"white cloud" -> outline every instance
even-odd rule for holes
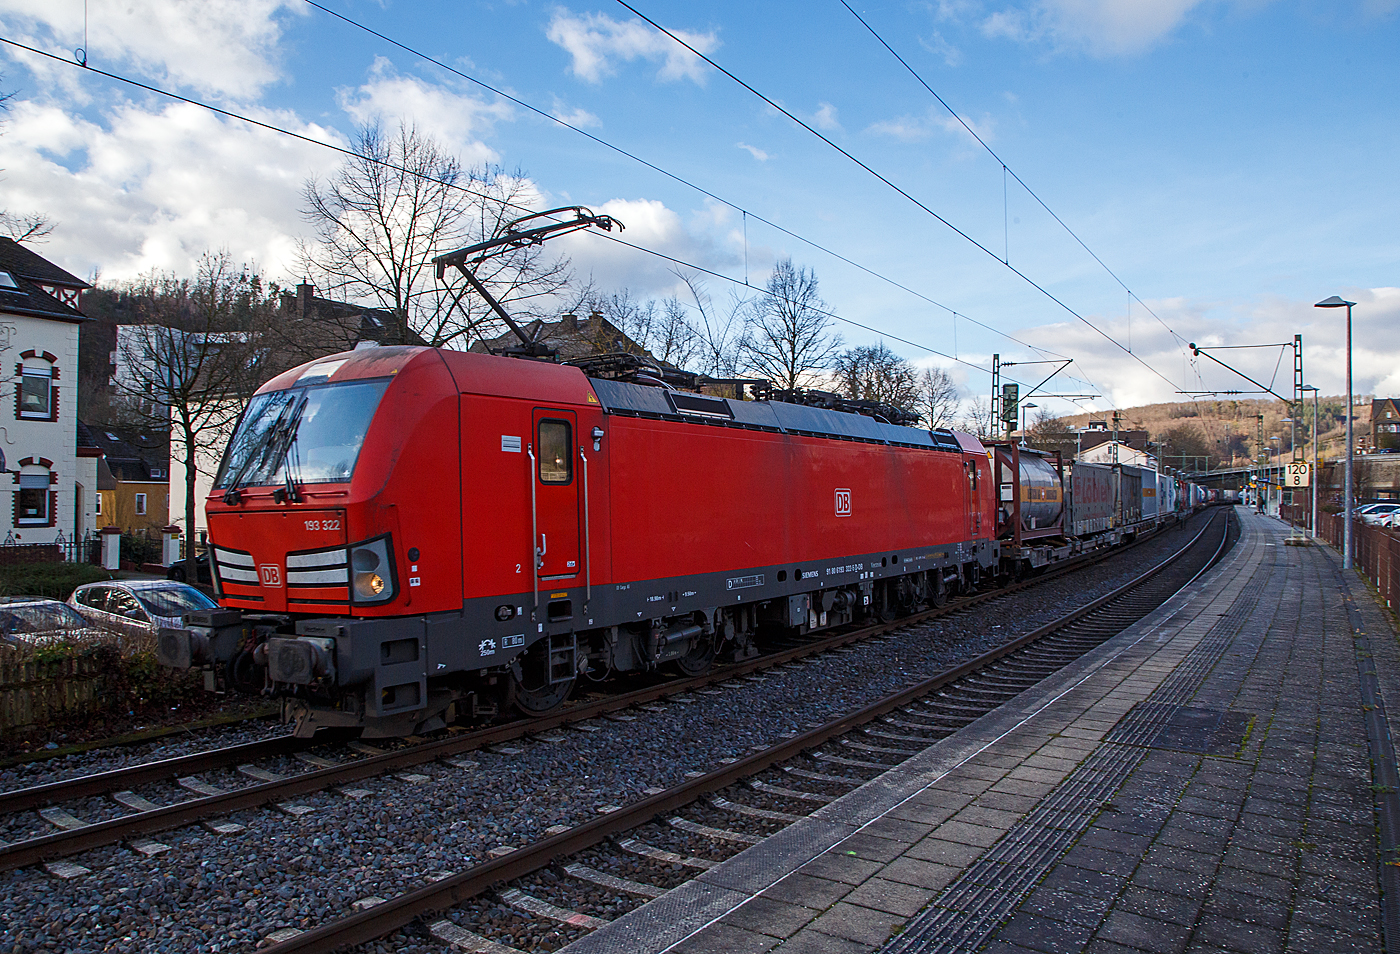
[[[893,138],[902,142],[915,142],[927,140],[937,132],[941,131],[963,139],[969,144],[977,145],[977,140],[972,131],[985,142],[992,142],[995,123],[992,117],[985,115],[980,122],[964,116],[961,122],[955,117],[940,114],[942,109],[930,107],[922,116],[904,116],[889,120],[879,121],[868,126],[865,131],[872,134]]]
[[[1203,0],[1035,0],[1031,4],[994,11],[982,21],[982,32],[989,37],[1001,37],[1024,43],[1047,42],[1057,47],[1084,50],[1096,56],[1119,56],[1139,53],[1151,47],[1174,31]]]
[[[1076,366],[1104,392],[1098,407],[1131,407],[1150,403],[1188,400],[1175,391],[1251,391],[1254,386],[1204,357],[1192,359],[1184,343],[1179,345],[1154,317],[1135,307],[1131,327],[1132,351],[1142,363],[1110,344],[1096,331],[1075,319],[1018,331],[1018,337],[1076,358]],[[1303,334],[1305,382],[1319,386],[1324,397],[1345,394],[1345,309],[1317,309],[1309,302],[1274,297],[1248,302],[1213,302],[1171,299],[1147,303],[1178,335],[1205,348],[1291,341],[1294,333]],[[1400,288],[1338,289],[1354,302],[1353,363],[1355,393],[1387,396],[1400,393],[1400,345],[1392,331],[1400,325]],[[1287,396],[1292,390],[1291,348],[1280,357],[1280,348],[1220,351],[1214,356]],[[1099,328],[1125,346],[1130,341],[1127,315],[1087,317]],[[1143,362],[1170,380],[1170,384],[1143,366]]]
[[[555,95],[550,113],[556,118],[578,128],[601,127],[603,124],[597,116],[582,108],[571,108]]]
[[[761,162],[765,162],[771,157],[768,153],[754,146],[741,142],[737,142],[736,147],[748,152],[757,160]]]
[[[32,0],[0,0],[0,16],[11,36],[21,35],[39,49],[66,51],[86,45],[88,63],[109,70],[133,69],[161,84],[171,84],[245,100],[281,76],[276,50],[283,30],[279,18],[306,12],[306,5],[289,0],[126,0],[120,3],[93,4],[86,18],[86,42],[84,38],[84,5],[77,0],[36,3]],[[35,63],[36,74],[47,75],[55,68]]]
[[[12,104],[6,135],[0,138],[0,157],[7,207],[12,211],[43,211],[58,225],[40,252],[75,274],[86,275],[99,268],[105,279],[123,280],[154,268],[192,275],[197,258],[205,250],[227,248],[237,261],[254,261],[274,277],[291,277],[295,236],[302,232],[300,191],[306,176],[328,174],[340,160],[334,152],[217,116],[188,104],[172,104],[154,112],[126,102],[111,110],[106,128],[47,105],[20,100]],[[323,141],[338,142],[335,131],[301,122],[291,115],[257,112],[255,117]]]
[[[934,31],[928,39],[920,37],[919,42],[926,50],[941,58],[947,67],[956,67],[961,64],[963,57],[961,51],[946,40],[938,31]]]
[[[496,121],[509,119],[514,115],[511,106],[504,101],[492,102],[411,76],[400,75],[389,60],[378,56],[371,67],[368,81],[354,90],[342,89],[338,91],[339,102],[348,115],[360,123],[379,121],[391,125],[401,121],[411,122],[418,130],[435,138],[468,166],[498,161],[498,154],[482,141]]]
[[[609,214],[624,224],[625,230],[617,236],[635,245],[726,274],[742,271],[742,239],[722,232],[725,216],[721,210],[709,208],[698,211],[689,223],[660,201],[648,199],[615,199],[590,206],[594,212]],[[573,269],[580,282],[591,277],[603,288],[629,288],[637,297],[663,296],[678,293],[679,282],[673,271],[677,266],[663,259],[611,242],[591,230],[562,237],[552,247],[571,256]],[[751,267],[755,263],[751,249]],[[712,236],[721,231],[719,240]]]
[[[589,82],[596,83],[617,71],[617,63],[641,59],[662,63],[657,77],[664,80],[688,79],[702,85],[705,81],[708,67],[699,57],[641,20],[618,21],[602,13],[575,15],[560,7],[555,12],[547,30],[547,38],[572,55],[572,73]],[[673,33],[699,52],[708,54],[720,45],[716,34],[672,29]]]
[[[821,102],[818,110],[814,116],[812,122],[817,128],[830,131],[839,131],[841,126],[837,118],[837,109],[831,103]]]

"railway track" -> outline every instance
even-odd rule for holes
[[[295,798],[440,760],[459,758],[484,747],[506,745],[513,741],[695,691],[844,648],[928,620],[957,614],[979,605],[1059,578],[1124,552],[1120,547],[1088,553],[1035,578],[961,597],[948,604],[887,623],[861,626],[712,671],[701,677],[675,680],[572,704],[547,717],[519,720],[479,729],[450,731],[447,737],[388,750],[346,741],[344,736],[320,734],[314,739],[277,738],[163,760],[53,783],[0,793],[0,817],[38,810],[44,825],[59,829],[0,846],[0,871],[55,860],[120,841],[143,853],[157,853],[166,847],[148,836],[202,821],[219,832],[217,819],[250,808],[274,807],[296,815]],[[160,805],[136,793],[138,788],[155,784],[181,800]],[[83,808],[65,809],[70,803],[82,803]],[[207,780],[211,773],[217,775],[217,785]],[[113,816],[89,820],[93,814]]]
[[[439,878],[392,899],[362,898],[353,914],[305,931],[282,929],[267,938],[269,954],[328,952],[379,939],[406,928],[433,936],[457,949],[493,954],[556,949],[699,874],[986,714],[1141,619],[1219,560],[1231,543],[1231,515],[1222,509],[1178,553],[1113,592],[992,651],[811,730],[571,829],[552,831],[531,845],[498,849],[491,861]]]

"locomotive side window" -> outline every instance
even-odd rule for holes
[[[557,420],[541,420],[538,426],[538,438],[539,456],[538,465],[540,482],[548,484],[568,484],[572,479],[571,427],[568,422]]]

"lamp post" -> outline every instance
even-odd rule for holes
[[[1026,410],[1039,407],[1034,403],[1028,402],[1021,405],[1022,417],[1022,424],[1021,429],[1022,439],[1022,443],[1025,443],[1026,424]]]
[[[1334,295],[1316,304],[1315,307],[1326,308],[1346,307],[1347,311],[1346,328],[1346,355],[1347,403],[1345,417],[1346,439],[1344,477],[1345,484],[1344,491],[1343,569],[1352,569],[1353,462],[1354,442],[1353,432],[1352,324],[1352,307],[1356,304]]]

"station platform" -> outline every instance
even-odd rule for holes
[[[1237,506],[1242,536],[1220,564],[1142,621],[1008,704],[703,875],[566,947],[569,954],[628,954],[781,951],[785,954],[1094,952],[1372,952],[1400,950],[1400,857],[1395,854],[1400,803],[1389,720],[1400,717],[1400,643],[1362,578],[1341,572],[1339,555],[1323,545],[1285,546],[1288,526]]]

